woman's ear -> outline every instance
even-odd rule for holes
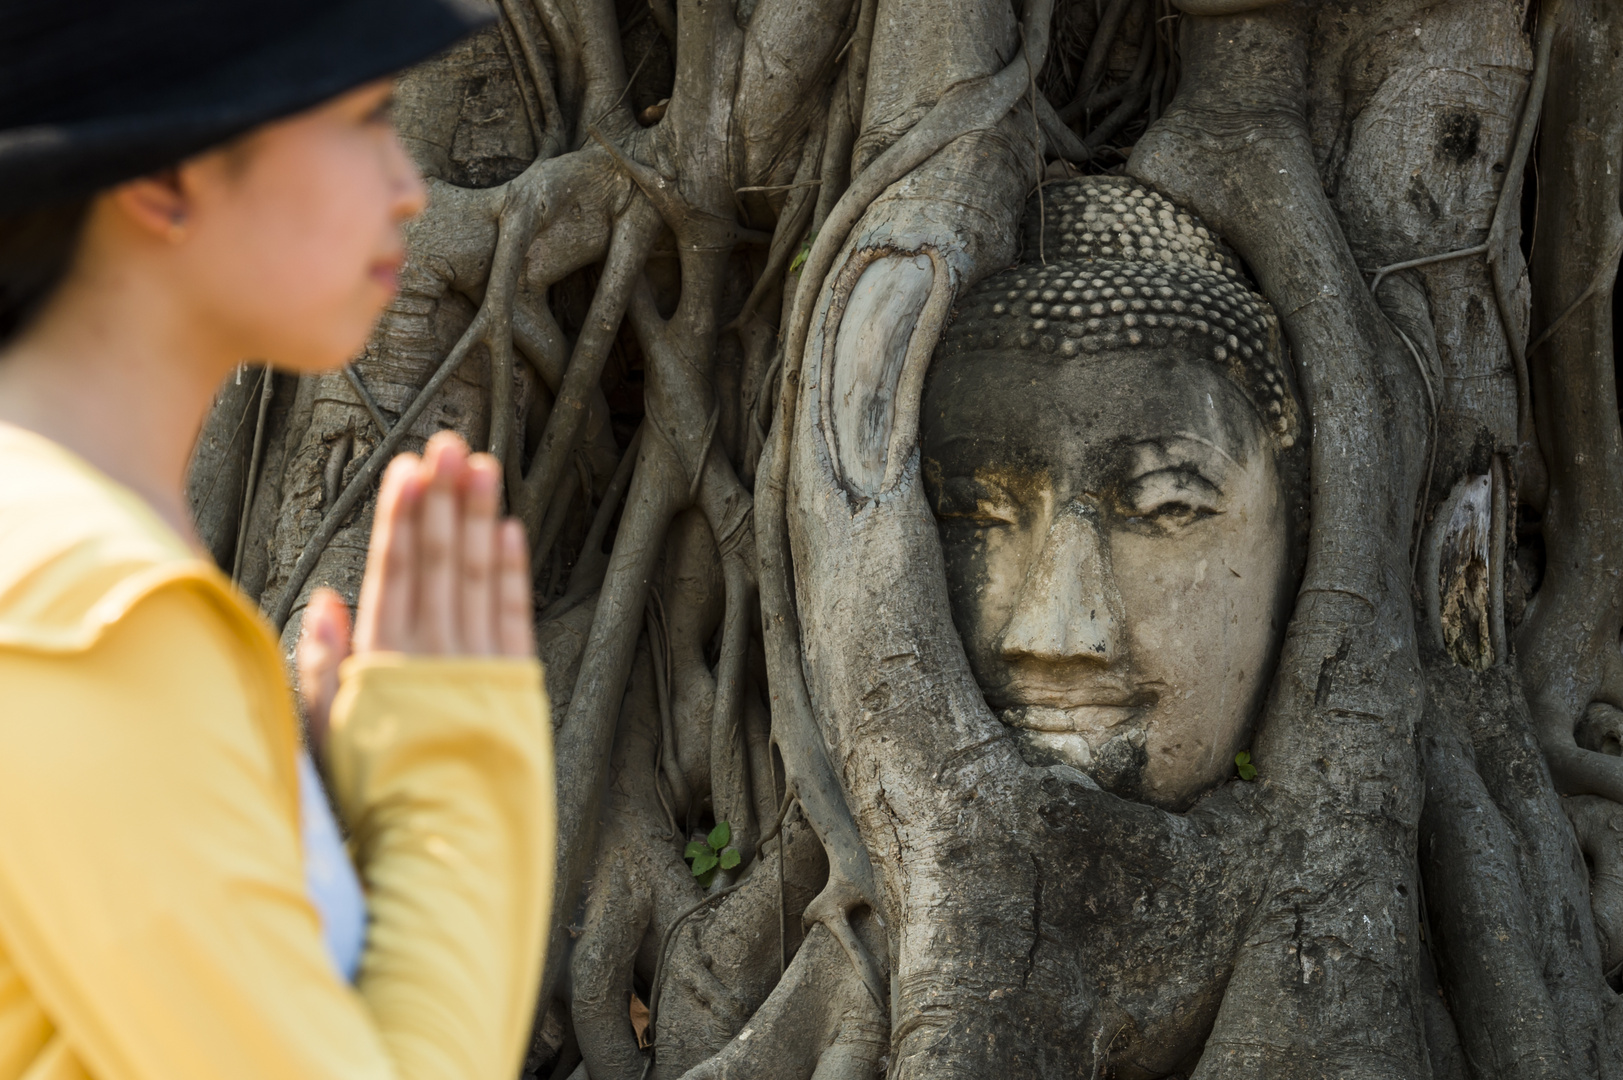
[[[110,201],[124,219],[138,231],[173,244],[185,239],[190,216],[190,200],[182,182],[179,170],[172,168],[117,185],[109,194]]]

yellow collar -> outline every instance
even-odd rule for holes
[[[138,600],[168,583],[191,580],[266,633],[262,618],[210,562],[196,554],[138,495],[112,480],[60,445],[22,428],[0,422],[0,646],[47,652],[77,652],[88,648]]]

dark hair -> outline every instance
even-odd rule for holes
[[[0,216],[0,346],[4,346],[20,334],[59,285],[70,266],[81,235],[89,204],[88,199],[50,205],[16,216]]]

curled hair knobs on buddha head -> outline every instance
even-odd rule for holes
[[[1173,348],[1207,356],[1227,374],[1251,402],[1278,450],[1291,450],[1302,438],[1300,411],[1292,390],[1278,319],[1270,303],[1250,286],[1233,255],[1192,215],[1149,186],[1122,177],[1086,176],[1044,186],[1040,215],[1033,197],[1024,221],[1023,262],[980,283],[961,300],[939,353],[1007,349],[1046,354],[1058,362],[1136,348]]]

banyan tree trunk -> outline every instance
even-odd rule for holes
[[[397,297],[364,354],[342,373],[300,379],[247,367],[224,387],[200,440],[190,487],[202,537],[293,642],[311,588],[358,589],[376,479],[388,456],[450,426],[504,462],[508,507],[529,530],[559,762],[558,899],[528,1075],[636,1080],[646,1077],[1623,1077],[1616,989],[1623,953],[1623,463],[1611,297],[1623,242],[1623,15],[1598,0],[733,0],[498,0],[499,25],[402,78],[396,113],[432,191]],[[1250,750],[1256,780],[1229,779],[1180,813],[1116,796],[1076,767],[1028,762],[976,683],[949,603],[941,543],[918,457],[921,391],[937,345],[969,289],[1020,259],[1021,216],[1076,172],[1153,187],[1222,237],[1279,316],[1310,443],[1310,526],[1292,614]]]

